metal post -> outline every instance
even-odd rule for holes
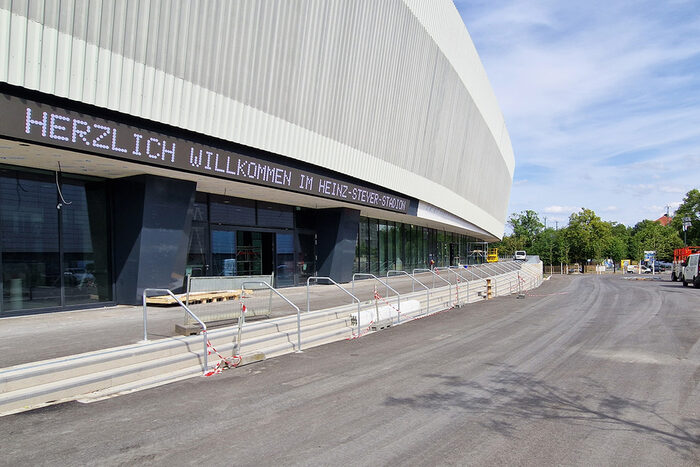
[[[311,280],[314,280],[316,282],[320,279],[327,280],[357,301],[358,319],[358,337],[360,337],[361,332],[360,321],[360,317],[361,309],[360,311],[361,304],[360,300],[353,294],[349,292],[339,284],[329,277],[316,276],[307,278],[307,312],[310,308],[309,301],[309,289]]]
[[[400,317],[401,313],[400,308],[400,295],[398,291],[388,285],[388,277],[386,282],[382,281],[381,279],[374,275],[369,273],[356,273],[353,274],[351,291],[354,295],[354,287],[355,277],[360,276],[371,277],[386,287],[386,297],[388,298],[389,293],[388,292],[390,288],[397,296],[398,316],[398,324],[400,324]],[[376,318],[379,319],[378,313]],[[375,293],[376,291],[376,285],[375,287]]]
[[[148,288],[143,291],[142,295],[144,315],[143,319],[144,323],[144,342],[148,341],[147,336],[147,308],[146,301],[148,292],[166,293],[169,295],[202,327],[202,331],[204,352],[203,357],[204,367],[204,371],[207,371],[208,362],[207,333],[207,328],[203,321],[198,318],[183,302],[168,289],[162,289]]]
[[[243,291],[245,289],[245,285],[250,284],[261,284],[270,289],[271,293],[275,293],[277,295],[294,308],[297,312],[297,349],[296,353],[301,353],[301,332],[300,313],[300,309],[293,303],[283,295],[275,289],[268,283],[264,281],[250,281],[248,282],[244,282],[241,286]],[[307,287],[307,304],[308,302],[308,285]]]
[[[427,286],[405,271],[393,270],[389,270],[387,273],[387,284],[390,274],[394,273],[396,275],[405,275],[409,277],[413,282],[417,283],[426,289],[428,309],[429,309],[430,290]],[[429,312],[426,310],[426,314]]]

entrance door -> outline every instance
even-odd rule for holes
[[[277,233],[275,238],[276,242],[276,254],[275,283],[275,287],[294,286],[294,245],[292,233]]]
[[[234,230],[233,228],[217,227],[212,230],[212,266],[214,275],[231,276],[262,275],[271,275],[275,268],[275,234],[271,232],[264,232],[241,230]]]
[[[449,246],[450,266],[457,266],[459,261],[458,250],[458,244],[452,243],[450,243]]]
[[[305,284],[308,278],[316,275],[316,234],[312,233],[297,232],[298,248],[297,260],[296,281],[297,285],[301,285]]]

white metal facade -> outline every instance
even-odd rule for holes
[[[0,0],[0,81],[102,107],[277,153],[353,176],[421,200],[418,214],[442,212],[441,219],[461,219],[494,237],[502,236],[514,167],[513,153],[502,115],[478,55],[456,9],[451,0],[240,0],[236,1],[142,0],[67,0],[58,1]]]

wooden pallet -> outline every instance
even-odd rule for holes
[[[219,302],[239,299],[242,293],[242,290],[230,290],[228,291],[206,292],[198,292],[190,293],[189,298],[189,304],[193,304]],[[146,297],[147,304],[167,306],[170,305],[176,305],[177,301],[170,295],[163,295],[159,296]],[[184,303],[187,301],[187,293],[183,294],[177,294],[176,297]],[[252,290],[245,290],[245,294],[251,294]]]

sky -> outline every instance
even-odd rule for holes
[[[700,0],[616,0],[579,2],[562,0],[454,0],[477,49],[505,118],[515,156],[516,165],[508,215],[530,209],[536,211],[548,227],[566,225],[570,214],[584,208],[593,209],[603,220],[619,222],[631,226],[644,219],[655,220],[664,214],[669,205],[671,216],[689,190],[700,187]]]

